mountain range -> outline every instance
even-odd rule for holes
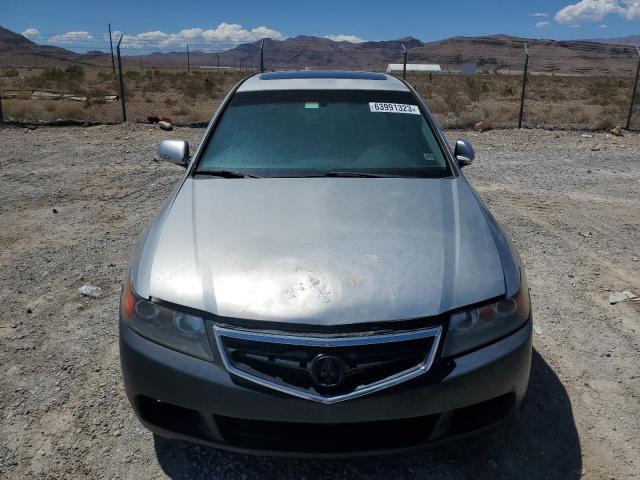
[[[298,36],[280,40],[264,39],[265,67],[269,69],[318,68],[384,69],[387,63],[402,63],[402,44],[408,49],[408,63],[437,63],[447,70],[458,70],[462,63],[476,63],[481,71],[522,71],[525,53],[524,44],[528,47],[531,71],[564,74],[629,74],[636,69],[637,53],[633,44],[635,37],[612,39],[609,44],[606,40],[579,40],[563,41],[525,38],[503,35],[456,37],[426,43],[412,37],[383,41],[369,41],[360,43],[340,42],[313,36]],[[110,65],[110,55],[100,51],[80,53],[57,47],[37,44],[23,36],[0,27],[0,65],[60,66],[65,64]],[[218,66],[258,68],[261,41],[242,44],[218,54],[198,50],[197,46],[192,46],[190,62],[193,67],[213,67]],[[155,52],[124,48],[123,55],[126,66],[142,63],[149,66],[176,66],[185,64],[185,52]]]

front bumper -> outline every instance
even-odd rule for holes
[[[344,402],[328,405],[297,398],[233,378],[220,362],[207,362],[172,350],[145,339],[120,323],[120,353],[126,393],[137,415],[146,427],[162,436],[192,440],[232,450],[268,454],[319,455],[344,455],[398,450],[444,440],[483,429],[506,420],[517,409],[525,394],[530,373],[532,323],[531,318],[520,330],[495,343],[454,359],[436,361],[426,374],[391,388]]]

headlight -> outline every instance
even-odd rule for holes
[[[127,326],[141,335],[157,343],[192,356],[211,361],[212,357],[204,322],[201,317],[174,310],[140,298],[134,293],[128,278],[123,287],[121,302],[122,319]]]
[[[456,355],[492,342],[513,332],[522,326],[529,319],[530,303],[528,289],[524,272],[521,272],[520,289],[514,297],[508,298],[484,306],[452,313],[442,356],[449,356]]]

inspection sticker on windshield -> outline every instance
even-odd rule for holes
[[[372,112],[395,113],[420,114],[419,108],[415,105],[389,103],[369,102],[370,110]]]

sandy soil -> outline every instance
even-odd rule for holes
[[[516,243],[526,263],[537,329],[531,384],[522,416],[511,430],[435,449],[382,457],[333,461],[262,458],[226,453],[186,443],[156,439],[139,425],[127,403],[120,377],[117,341],[117,302],[125,265],[139,233],[154,215],[183,171],[178,167],[153,161],[155,143],[170,136],[197,142],[202,130],[181,129],[168,133],[140,124],[83,128],[0,129],[0,303],[0,478],[228,478],[502,478],[619,479],[640,478],[640,301],[608,305],[609,290],[631,289],[640,295],[640,134],[628,134],[621,138],[598,133],[587,139],[577,132],[517,131],[467,132],[478,152],[478,161],[465,172]],[[77,288],[87,283],[104,289],[100,299],[80,297]]]

